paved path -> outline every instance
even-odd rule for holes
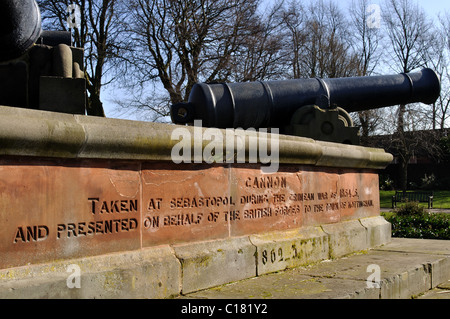
[[[354,298],[374,299],[429,298],[450,299],[450,241],[441,240],[392,238],[391,242],[381,247],[335,260],[329,260],[310,266],[291,269],[189,294],[180,298],[204,298],[209,299],[236,298],[241,299],[260,298],[293,299]]]

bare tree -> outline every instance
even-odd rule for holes
[[[434,29],[434,33],[430,34],[429,49],[424,51],[424,55],[425,65],[435,70],[441,80],[441,93],[437,101],[433,105],[433,109],[431,113],[432,128],[437,129],[444,130],[446,124],[446,120],[449,118],[450,96],[450,70],[449,66],[450,60],[450,13],[439,16],[438,22]]]
[[[395,62],[389,66],[395,71],[399,71],[407,73],[424,65],[423,55],[424,45],[428,44],[427,37],[429,34],[428,30],[432,27],[424,10],[411,0],[387,0],[383,12],[383,18],[386,24],[386,28],[391,46],[391,56]]]
[[[365,76],[373,74],[374,70],[378,66],[381,56],[380,44],[382,38],[381,25],[374,24],[370,19],[372,13],[368,11],[369,5],[371,4],[370,0],[353,0],[349,9],[352,32],[351,42],[354,50],[358,58],[358,69],[357,74],[360,76]]]
[[[283,6],[283,2],[278,2],[268,7],[262,14],[255,14],[247,21],[248,27],[252,31],[247,33],[236,53],[231,56],[231,65],[232,73],[228,80],[235,82],[240,82],[264,80],[273,80],[279,78],[285,78],[286,74],[285,65],[285,57],[282,50],[283,46],[282,19],[279,14]]]
[[[306,14],[305,9],[298,0],[292,0],[282,11],[282,23],[285,27],[285,31],[283,32],[285,45],[284,48],[287,59],[287,63],[290,69],[292,78],[298,78],[305,77],[305,72],[303,66],[303,62],[301,58],[303,48],[306,44],[307,37],[305,32],[306,26]]]
[[[354,51],[358,61],[357,67],[357,76],[368,76],[372,74],[379,63],[381,56],[380,44],[382,36],[380,30],[381,24],[370,20],[372,13],[368,10],[371,3],[369,0],[352,0],[351,5],[349,9],[351,25],[353,31],[351,41]],[[369,135],[375,132],[380,121],[382,110],[377,109],[367,110],[357,112],[357,121],[361,128],[361,143],[364,145],[367,141]]]
[[[258,0],[219,0],[215,1],[205,0],[133,0],[127,5],[132,17],[129,21],[129,33],[135,45],[130,59],[134,69],[135,81],[130,81],[130,89],[135,92],[141,90],[134,99],[134,105],[153,109],[161,116],[168,115],[170,103],[176,103],[187,100],[193,85],[198,82],[228,81],[233,80],[245,81],[266,78],[274,74],[275,66],[272,62],[278,60],[276,36],[273,31],[271,18],[261,19],[257,14]],[[160,106],[156,108],[154,103],[149,102],[146,92],[148,84],[158,85],[169,95],[166,100],[161,93],[150,98],[151,102],[156,98],[161,100]]]
[[[450,36],[450,12],[447,12],[446,14],[440,17],[440,33],[441,37],[442,51],[444,56],[443,61],[444,61],[442,69],[437,70],[442,70],[440,73],[441,77],[442,85],[441,95],[438,103],[440,107],[440,129],[444,130],[447,121],[450,116],[449,112],[450,102]]]
[[[423,51],[427,46],[427,41],[428,31],[431,27],[425,12],[415,3],[410,0],[387,0],[385,6],[383,13],[383,17],[385,22],[389,40],[391,45],[391,57],[394,63],[389,63],[389,67],[395,71],[406,73],[424,65],[424,56]],[[398,112],[398,118],[397,125],[399,132],[404,131],[404,114],[406,110],[406,105],[400,105]]]
[[[127,46],[126,39],[120,36],[123,30],[124,13],[122,0],[37,0],[42,12],[44,26],[50,29],[55,29],[67,31],[68,27],[67,21],[69,16],[68,7],[71,3],[77,5],[81,12],[79,26],[72,30],[74,45],[85,49],[85,62],[86,70],[85,75],[87,82],[87,90],[89,94],[87,106],[87,111],[88,115],[105,116],[102,103],[100,99],[101,90],[102,86],[107,84],[115,79],[113,70],[115,70],[117,65],[116,63],[123,55],[123,51]],[[105,80],[108,73],[109,80]]]
[[[388,38],[391,49],[391,63],[389,63],[389,67],[394,70],[406,73],[424,65],[424,55],[423,50],[428,47],[429,32],[431,26],[425,13],[418,5],[410,0],[387,0],[384,7],[383,14],[383,20],[385,21]],[[407,130],[405,121],[408,108],[413,108],[413,105],[400,105],[397,110],[396,123],[396,131],[393,136],[400,162],[400,178],[401,188],[405,191],[407,188],[407,181],[408,163],[413,154],[410,142],[405,134]],[[409,125],[414,131],[414,125],[417,118],[413,118]],[[418,113],[416,112],[409,112],[409,114]],[[421,117],[420,121],[426,120]]]
[[[350,43],[345,39],[349,39],[350,35],[347,22],[344,15],[338,6],[333,1],[311,1],[308,6],[304,7],[296,0],[290,2],[283,12],[283,20],[286,27],[285,35],[286,39],[286,51],[289,56],[289,63],[292,69],[292,77],[296,78],[305,77],[319,77],[328,78],[348,76],[355,74],[357,61],[350,49]]]

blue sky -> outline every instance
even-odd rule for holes
[[[115,104],[110,100],[114,99],[112,92],[117,91],[112,85],[111,87],[107,87],[102,90],[102,99],[104,104],[105,112],[107,117],[120,118],[138,120],[144,120],[140,115],[139,111],[135,112],[122,110],[117,110]],[[430,18],[435,19],[440,12],[448,11],[450,15],[450,0],[417,0],[417,3],[426,11]],[[351,5],[352,0],[335,0],[344,10]],[[382,5],[385,0],[371,0],[370,3]],[[268,3],[277,0],[262,0]],[[309,2],[308,0],[304,2]]]
[[[445,10],[449,12],[450,14],[450,0],[416,0],[416,1],[430,16],[437,16],[438,13]],[[381,5],[386,1],[383,0],[373,0],[368,2]],[[343,2],[348,3],[348,6],[352,1],[350,0],[340,0],[339,3]]]

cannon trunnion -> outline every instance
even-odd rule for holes
[[[228,128],[279,128],[281,133],[312,138],[320,140],[359,145],[358,128],[353,126],[351,118],[347,112],[359,111],[389,106],[418,102],[433,104],[440,95],[440,79],[433,70],[426,68],[417,72],[383,76],[374,76],[322,79],[318,78],[260,82],[230,83],[216,83],[212,84],[198,83],[193,86],[188,103],[179,103],[172,105],[171,112],[172,121],[177,124],[187,124],[197,120],[202,120],[202,125],[207,127]]]

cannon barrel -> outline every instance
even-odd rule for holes
[[[198,83],[194,85],[190,94],[188,103],[180,103],[172,105],[171,111],[172,121],[178,124],[190,123],[194,120],[202,120],[202,126],[224,128],[243,128],[282,127],[289,123],[294,113],[304,106],[315,105],[324,110],[340,107],[348,112],[351,112],[417,102],[428,104],[434,103],[440,94],[440,80],[438,76],[433,70],[426,68],[417,72],[392,75],[339,78],[321,79],[317,78],[259,82],[229,83],[208,84],[204,83]]]
[[[0,61],[5,61],[18,58],[26,52],[38,39],[41,33],[41,18],[39,8],[35,0],[23,0],[19,1],[15,0],[0,0]]]

